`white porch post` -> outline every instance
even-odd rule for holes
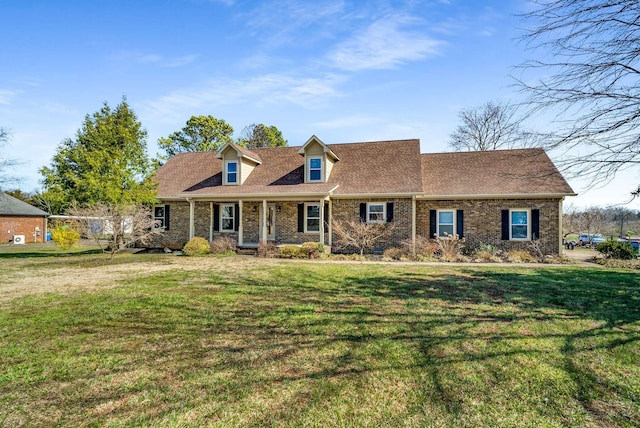
[[[195,215],[195,201],[191,200],[189,200],[190,207],[189,216],[189,239],[192,239],[195,235],[195,223],[194,219]]]
[[[416,198],[415,194],[412,198],[412,227],[411,231],[412,249],[412,250],[415,255],[416,245],[416,225],[417,221],[416,220],[417,216],[416,209],[417,205],[416,202]]]
[[[319,239],[319,243],[324,245],[324,233],[325,229],[324,224],[324,199],[320,200],[319,211],[320,220],[319,223],[319,230],[320,234]]]
[[[260,225],[261,229],[260,228],[261,232],[260,242],[266,243],[267,241],[267,236],[268,232],[267,227],[267,214],[268,216],[267,208],[268,210],[267,201],[263,199],[262,208],[262,224]]]
[[[241,246],[243,245],[243,200],[239,200],[238,205],[238,213],[235,214],[238,216],[238,245]]]
[[[209,234],[209,240],[210,242],[213,241],[214,218],[214,209],[213,202],[210,202],[210,215]]]

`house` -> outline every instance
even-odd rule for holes
[[[330,247],[336,239],[331,226],[334,221],[361,221],[394,224],[393,233],[380,244],[382,248],[398,246],[404,241],[415,242],[416,238],[456,233],[465,238],[468,245],[484,243],[507,249],[526,248],[528,242],[536,238],[545,254],[557,254],[562,250],[561,223],[563,198],[575,194],[542,149],[421,154],[418,139],[328,145],[313,135],[303,146],[247,149],[230,142],[217,152],[195,152],[178,154],[161,167],[157,174],[160,205],[155,206],[154,215],[164,228],[163,245],[179,247],[192,237],[199,236],[212,240],[221,235],[233,237],[240,246],[255,246],[260,242],[271,241],[277,244],[298,244],[314,240]]]
[[[45,242],[47,230],[47,219],[49,214],[31,205],[0,191],[0,243],[14,242],[15,243],[22,243]]]

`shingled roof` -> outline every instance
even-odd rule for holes
[[[341,159],[335,163],[329,180],[325,183],[304,183],[304,157],[298,153],[298,147],[259,148],[250,150],[262,160],[241,186],[222,186],[222,160],[217,158],[215,152],[203,152],[183,153],[175,156],[159,169],[157,176],[159,183],[158,194],[160,198],[246,196],[287,194],[288,195],[325,195],[332,191],[334,195],[390,194],[421,193],[419,140],[399,140],[378,142],[339,144],[327,145]]]
[[[437,198],[446,197],[480,196],[563,195],[575,195],[575,193],[543,150],[538,148],[489,151],[421,154],[423,191],[425,196]]]
[[[261,197],[329,195],[340,197],[371,195],[418,195],[435,198],[540,195],[575,195],[573,191],[542,149],[529,149],[477,152],[464,152],[429,154],[420,154],[419,139],[326,145],[338,156],[327,183],[304,183],[304,157],[298,153],[300,147],[254,148],[249,153],[260,161],[242,185],[222,186],[222,159],[216,157],[216,152],[199,152],[178,154],[161,167],[157,173],[159,198],[164,199],[192,197],[210,198]]]
[[[0,216],[9,216],[42,217],[49,216],[48,213],[3,192],[0,192]]]

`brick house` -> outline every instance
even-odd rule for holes
[[[486,243],[506,248],[524,248],[530,240],[539,238],[542,250],[549,255],[561,252],[562,199],[575,194],[542,149],[421,154],[418,139],[327,145],[313,135],[303,146],[253,149],[249,150],[230,143],[215,152],[181,153],[170,159],[157,173],[159,205],[154,208],[154,216],[164,227],[163,246],[180,247],[191,237],[200,236],[211,240],[220,235],[233,237],[240,246],[256,246],[259,242],[270,241],[280,244],[297,244],[314,240],[330,247],[335,239],[332,227],[334,221],[394,222],[393,235],[380,244],[383,248],[397,246],[403,241],[457,232],[471,245]]]
[[[6,243],[10,242],[21,243],[45,242],[47,230],[47,219],[49,214],[37,208],[18,199],[4,193],[0,191],[0,243]]]

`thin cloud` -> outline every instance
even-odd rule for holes
[[[15,96],[22,92],[21,91],[15,90],[4,90],[0,89],[0,105],[9,105],[11,104],[14,97]]]
[[[210,108],[214,106],[250,104],[256,106],[285,103],[309,107],[321,105],[328,99],[341,96],[336,88],[344,79],[337,75],[329,75],[317,77],[300,77],[278,74],[269,74],[253,78],[234,80],[227,79],[210,81],[196,88],[175,91],[158,99],[146,103],[145,107],[151,115],[166,116],[171,116],[183,111],[193,111],[205,107]]]
[[[412,31],[406,28],[419,22],[416,18],[405,16],[395,16],[377,20],[363,30],[355,34],[353,38],[338,45],[337,49],[329,55],[329,59],[335,67],[343,70],[356,71],[370,69],[387,69],[394,68],[400,64],[411,61],[418,61],[438,54],[443,42],[425,35],[417,31]]]
[[[378,122],[378,118],[373,116],[363,115],[352,115],[350,116],[341,116],[335,119],[326,121],[322,121],[311,124],[311,128],[330,129],[338,129],[356,127],[367,125]]]
[[[122,51],[110,57],[112,60],[120,62],[127,62],[146,65],[156,65],[167,68],[180,67],[187,65],[195,61],[199,56],[194,54],[185,55],[180,57],[168,58],[162,55],[154,53],[144,53],[129,51]]]

